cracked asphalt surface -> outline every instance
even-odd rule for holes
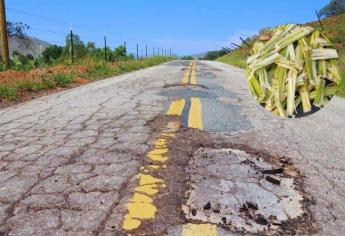
[[[196,135],[195,141],[207,134],[207,140],[216,143],[208,151],[212,157],[212,168],[202,170],[198,159],[204,144],[189,141],[189,132],[176,136],[181,145],[174,145],[174,141],[169,142],[171,153],[165,174],[158,173],[162,179],[166,179],[166,190],[162,189],[158,195],[156,220],[152,219],[142,226],[141,235],[193,235],[185,230],[185,224],[209,224],[214,226],[199,228],[205,230],[194,235],[203,235],[207,232],[216,231],[218,235],[235,235],[239,233],[268,233],[264,227],[249,228],[244,230],[222,225],[222,217],[202,217],[196,221],[181,211],[184,204],[203,207],[212,197],[205,200],[200,189],[192,187],[191,179],[200,179],[199,185],[208,187],[209,194],[216,196],[220,192],[234,191],[228,178],[232,175],[239,178],[244,174],[231,171],[231,165],[238,162],[224,157],[220,150],[229,150],[242,145],[290,160],[299,173],[297,175],[302,179],[299,196],[308,200],[301,214],[310,215],[310,231],[302,232],[319,235],[341,235],[345,228],[345,121],[345,100],[334,98],[328,106],[314,115],[294,120],[283,120],[267,112],[257,104],[248,92],[244,71],[218,62],[198,61],[196,67],[197,85],[180,84],[190,61],[173,61],[162,65],[93,83],[0,110],[0,233],[11,235],[127,235],[127,231],[123,229],[123,219],[128,211],[127,206],[132,196],[141,169],[148,164],[147,156],[160,132],[158,127],[150,123],[166,113],[172,101],[183,98],[185,102],[181,115],[175,118],[186,130],[190,122],[191,110],[195,109],[201,113],[203,132]],[[229,198],[215,197],[222,206],[216,213],[229,215],[231,211],[223,212],[222,208],[229,207],[235,211],[239,210],[248,199],[239,196],[238,204],[232,204]],[[175,189],[184,190],[188,188],[190,192],[173,195],[176,201],[172,201],[170,195]],[[260,205],[259,197],[265,197],[267,193],[249,199]],[[191,98],[200,98],[201,110],[196,106]],[[174,169],[179,157],[185,166]],[[171,218],[167,217],[170,209],[179,209]],[[216,146],[220,140],[232,147]],[[173,179],[178,179],[180,187],[174,186]],[[196,176],[188,168],[199,170]],[[221,181],[222,185],[218,186],[214,179]],[[169,219],[160,224],[159,219]],[[263,166],[271,168],[273,164],[267,164]],[[211,182],[218,187],[210,188]]]

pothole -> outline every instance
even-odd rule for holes
[[[232,149],[199,148],[195,154],[186,170],[191,182],[191,188],[187,195],[187,200],[183,206],[183,210],[189,222],[201,222],[215,224],[233,232],[273,235],[278,234],[294,234],[298,232],[310,232],[313,228],[311,219],[307,209],[308,199],[302,188],[302,181],[298,172],[288,159],[261,155],[249,154],[243,151]]]
[[[173,84],[166,84],[162,87],[165,88],[174,88],[178,87],[185,88],[196,88],[209,89],[208,87],[203,85],[197,84],[186,84],[180,83],[177,83]]]

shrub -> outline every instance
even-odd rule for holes
[[[7,86],[8,85],[0,85],[0,98],[4,98],[10,100],[15,100],[17,97],[17,92],[16,88]]]
[[[16,86],[18,90],[25,91],[34,92],[38,90],[39,90],[39,83],[36,82],[30,79],[26,79],[28,80],[22,80],[24,81],[17,82]]]
[[[183,60],[194,60],[194,57],[190,56],[184,56],[180,59]]]
[[[50,79],[48,79],[43,76],[42,77],[42,84],[41,82],[42,86],[42,90],[44,88],[51,88],[55,87],[54,81]]]
[[[48,47],[43,51],[43,53],[42,54],[44,62],[48,64],[50,64],[52,63],[59,58],[60,58],[63,52],[63,47],[55,45],[53,45]]]
[[[89,73],[92,80],[107,76],[113,75],[114,71],[111,67],[104,63],[100,64],[97,64],[92,67]]]
[[[23,55],[19,54],[20,55],[15,55],[12,61],[12,67],[14,70],[23,71],[28,71],[32,69],[33,67],[30,63],[29,59]]]
[[[74,81],[73,76],[70,74],[63,73],[59,73],[54,75],[53,74],[53,79],[56,83],[58,86],[62,87],[66,87]]]

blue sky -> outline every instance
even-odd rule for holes
[[[21,21],[33,27],[28,34],[55,44],[63,44],[65,35],[70,29],[70,23],[73,23],[73,30],[80,35],[83,41],[94,41],[99,47],[103,43],[103,34],[107,34],[109,45],[113,48],[126,40],[129,50],[133,52],[139,42],[141,54],[144,54],[144,45],[148,45],[151,52],[153,47],[172,48],[174,52],[180,55],[193,54],[215,49],[219,49],[223,46],[230,46],[230,42],[237,42],[240,36],[245,37],[255,33],[261,28],[286,23],[302,23],[315,20],[315,11],[327,4],[330,0],[288,0],[284,1],[270,0],[253,0],[241,1],[219,0],[106,0],[92,1],[78,0],[6,0],[8,21]],[[50,21],[19,13],[12,10],[17,10],[58,20],[58,22]],[[46,30],[54,32],[46,32],[41,30]]]

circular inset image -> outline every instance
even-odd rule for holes
[[[338,54],[329,39],[322,33],[311,27],[305,27],[293,24],[288,24],[269,30],[259,37],[252,50],[252,55],[247,59],[248,67],[247,71],[249,88],[257,101],[267,110],[283,118],[293,118],[305,116],[316,112],[325,106],[335,94],[340,84],[341,78],[338,66]]]

